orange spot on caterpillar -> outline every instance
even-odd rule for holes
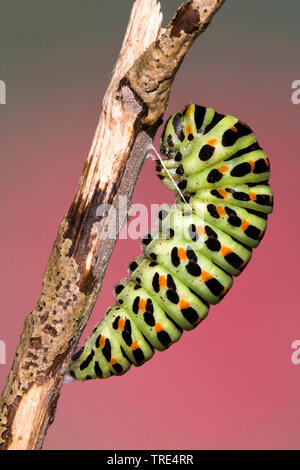
[[[185,261],[187,258],[186,250],[185,249],[181,247],[182,248],[178,248],[178,256],[181,261]]]
[[[271,194],[269,197],[270,200],[270,204],[272,204],[273,198]]]
[[[255,162],[251,160],[247,162],[250,164],[251,167],[251,170],[254,171],[255,166]]]
[[[241,224],[241,229],[244,231],[249,227],[250,223],[250,222],[243,220]]]
[[[218,191],[221,196],[226,199],[227,197],[228,199],[228,194],[226,190],[220,189]]]
[[[256,201],[257,196],[254,192],[250,192],[249,195],[249,196],[252,201]]]
[[[206,142],[206,144],[214,147],[216,145],[217,141],[217,139],[215,138],[213,138],[209,140]]]
[[[236,133],[237,132],[237,128],[233,125],[234,126],[230,127],[230,131],[231,130]]]
[[[206,271],[202,271],[202,273],[200,277],[200,279],[204,282],[208,281],[209,280],[213,277],[211,274]]]
[[[197,325],[201,322],[202,318],[199,316],[197,320],[192,324]]]
[[[140,299],[139,302],[139,309],[143,311],[145,311],[146,307],[146,300],[144,299]]]
[[[223,217],[225,214],[226,213],[224,208],[222,206],[218,206],[217,208],[216,206],[216,209],[220,217]]]
[[[264,159],[267,167],[269,167],[270,166],[269,161],[266,157],[265,159]]]
[[[246,266],[247,262],[247,260],[244,260],[242,264],[241,264],[239,269],[240,269]]]
[[[155,331],[158,332],[162,331],[164,329],[162,325],[161,324],[157,322],[154,327]]]
[[[264,232],[264,230],[261,230],[259,235],[259,239],[263,236]]]
[[[134,341],[135,342],[132,342],[131,346],[130,346],[133,351],[139,348],[139,346],[138,342]]]
[[[222,173],[223,174],[227,172],[228,168],[227,166],[220,166],[218,169],[218,171]]]
[[[231,253],[232,251],[233,250],[229,247],[223,246],[222,247],[220,251],[221,255],[225,257],[226,255]]]
[[[116,364],[117,363],[117,359],[113,358],[111,358],[110,363],[112,365]]]
[[[206,232],[204,227],[202,226],[197,226],[196,229],[197,233],[201,236],[207,235],[206,234]]]
[[[228,290],[225,286],[224,288],[220,294],[219,297],[220,295],[220,297],[225,295]]]
[[[187,136],[188,135],[192,133],[192,127],[191,125],[187,125],[185,128],[185,132]]]
[[[180,298],[179,303],[178,305],[180,309],[188,308],[190,304],[189,302],[183,299],[181,299]]]
[[[104,347],[106,338],[104,337],[106,336],[100,336],[99,341],[99,345],[101,348]]]
[[[166,288],[167,286],[167,278],[165,276],[161,275],[160,277],[159,275],[159,286],[162,288]]]
[[[186,111],[187,112],[185,113],[190,115],[194,113],[194,107],[193,105],[189,105]]]
[[[118,322],[118,330],[119,328],[122,332],[124,330],[125,324],[125,320],[124,318],[120,318]]]

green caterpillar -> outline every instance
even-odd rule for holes
[[[177,198],[175,205],[164,205],[159,212],[159,231],[146,234],[142,241],[144,257],[138,257],[130,263],[129,270],[132,280],[122,280],[115,288],[117,304],[108,309],[103,320],[97,325],[83,347],[73,356],[69,371],[72,377],[81,380],[124,374],[132,365],[139,366],[152,357],[155,349],[164,350],[179,339],[183,331],[195,328],[208,315],[209,305],[218,303],[231,288],[234,276],[238,276],[250,260],[253,248],[258,246],[266,230],[268,214],[272,212],[273,196],[269,184],[269,162],[250,127],[234,117],[217,113],[212,109],[190,103],[182,113],[174,113],[167,122],[162,137],[161,151],[168,159],[157,163],[158,175],[164,184],[173,190],[175,180],[181,193]]]

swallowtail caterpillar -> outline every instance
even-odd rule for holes
[[[233,284],[233,276],[238,276],[250,260],[253,248],[258,246],[266,230],[268,214],[272,212],[273,193],[268,183],[270,171],[269,162],[250,127],[232,116],[220,114],[209,108],[190,103],[182,112],[174,113],[167,122],[162,137],[161,153],[168,158],[157,164],[158,175],[169,188],[174,189],[174,180],[180,189],[181,198],[176,190],[176,205],[163,205],[159,212],[159,231],[146,234],[142,242],[144,257],[139,256],[130,263],[129,270],[131,278],[120,281],[115,288],[116,304],[108,309],[103,320],[97,325],[85,344],[72,358],[69,373],[72,377],[81,380],[104,378],[125,373],[132,365],[139,366],[152,357],[155,349],[164,350],[178,340],[184,330],[192,330],[207,316],[210,304],[217,304],[227,293]]]

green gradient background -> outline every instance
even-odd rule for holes
[[[209,28],[196,42],[182,65],[172,89],[169,113],[192,101],[235,115],[252,125],[271,161],[271,182],[275,192],[275,209],[265,238],[246,271],[236,282],[232,291],[212,313],[200,328],[184,336],[178,345],[121,378],[70,385],[63,388],[55,421],[49,430],[44,448],[188,449],[249,448],[300,448],[299,366],[291,364],[291,342],[300,337],[298,300],[299,170],[299,134],[300,106],[291,105],[291,82],[300,78],[299,0],[254,0],[227,0]],[[67,211],[89,149],[98,119],[101,102],[120,48],[133,1],[71,0],[51,1],[39,0],[0,0],[0,79],[7,83],[7,104],[0,107],[0,209],[1,231],[0,260],[1,318],[0,339],[5,340],[7,348],[7,365],[0,365],[0,390],[4,385],[14,354],[25,315],[33,309],[40,293],[42,276],[60,220]],[[121,240],[117,244],[108,269],[101,295],[84,336],[88,334],[113,300],[112,287],[120,278],[125,277],[128,261],[139,253],[139,241]],[[147,204],[172,201],[173,195],[159,183],[153,170],[153,162],[147,160],[135,189],[134,201]],[[181,2],[161,0],[165,24]]]
[[[96,77],[101,88],[99,98],[106,85],[118,54],[132,5],[132,1],[70,0],[57,1],[35,0],[0,0],[0,55],[1,77],[8,85],[8,103],[12,105],[16,103],[21,104],[26,101],[37,100],[40,93],[43,97],[46,89],[50,94],[72,80],[73,87],[89,81],[97,83]],[[294,54],[295,74],[299,65],[297,61],[300,46],[299,25],[300,3],[296,0],[288,0],[284,2],[277,0],[253,0],[249,2],[241,0],[227,0],[226,4],[214,19],[208,31],[195,44],[185,60],[185,66],[180,70],[177,82],[181,79],[200,61],[205,69],[210,68],[220,49],[227,50],[229,55],[234,57],[235,61],[263,62],[265,67],[273,66],[279,73]],[[165,22],[182,2],[174,0],[163,0],[162,6]],[[224,65],[230,61],[224,53],[223,57]],[[216,62],[214,66],[218,68],[220,74],[221,68]],[[209,57],[204,53],[209,50]]]

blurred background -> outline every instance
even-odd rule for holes
[[[75,382],[63,387],[55,419],[47,434],[44,449],[300,449],[300,366],[292,363],[292,342],[300,338],[298,298],[299,226],[298,192],[299,182],[299,130],[300,106],[292,103],[292,81],[300,79],[299,58],[300,45],[299,28],[300,3],[296,0],[253,0],[249,2],[227,0],[205,33],[199,37],[181,67],[173,86],[167,116],[192,102],[215,108],[219,112],[236,116],[251,125],[271,161],[271,184],[275,194],[275,208],[265,237],[245,272],[235,282],[232,291],[219,305],[211,308],[208,318],[194,331],[183,335],[181,341],[164,353],[156,353],[153,359],[140,368],[132,368],[125,376],[104,381]],[[4,386],[13,358],[25,316],[34,308],[40,294],[42,277],[59,224],[70,205],[96,128],[102,99],[121,45],[133,2],[92,0],[0,0],[0,80],[6,81],[7,105],[0,105],[0,217],[1,222],[0,273],[1,307],[0,339],[6,344],[5,364],[0,364],[0,390]],[[81,343],[114,301],[112,289],[116,282],[127,275],[127,264],[142,251],[138,240],[119,240],[113,253],[100,296]],[[172,202],[173,196],[156,177],[153,160],[146,160],[135,190],[133,201],[146,204]],[[161,0],[166,25],[181,1]],[[155,143],[159,147],[159,131]]]

